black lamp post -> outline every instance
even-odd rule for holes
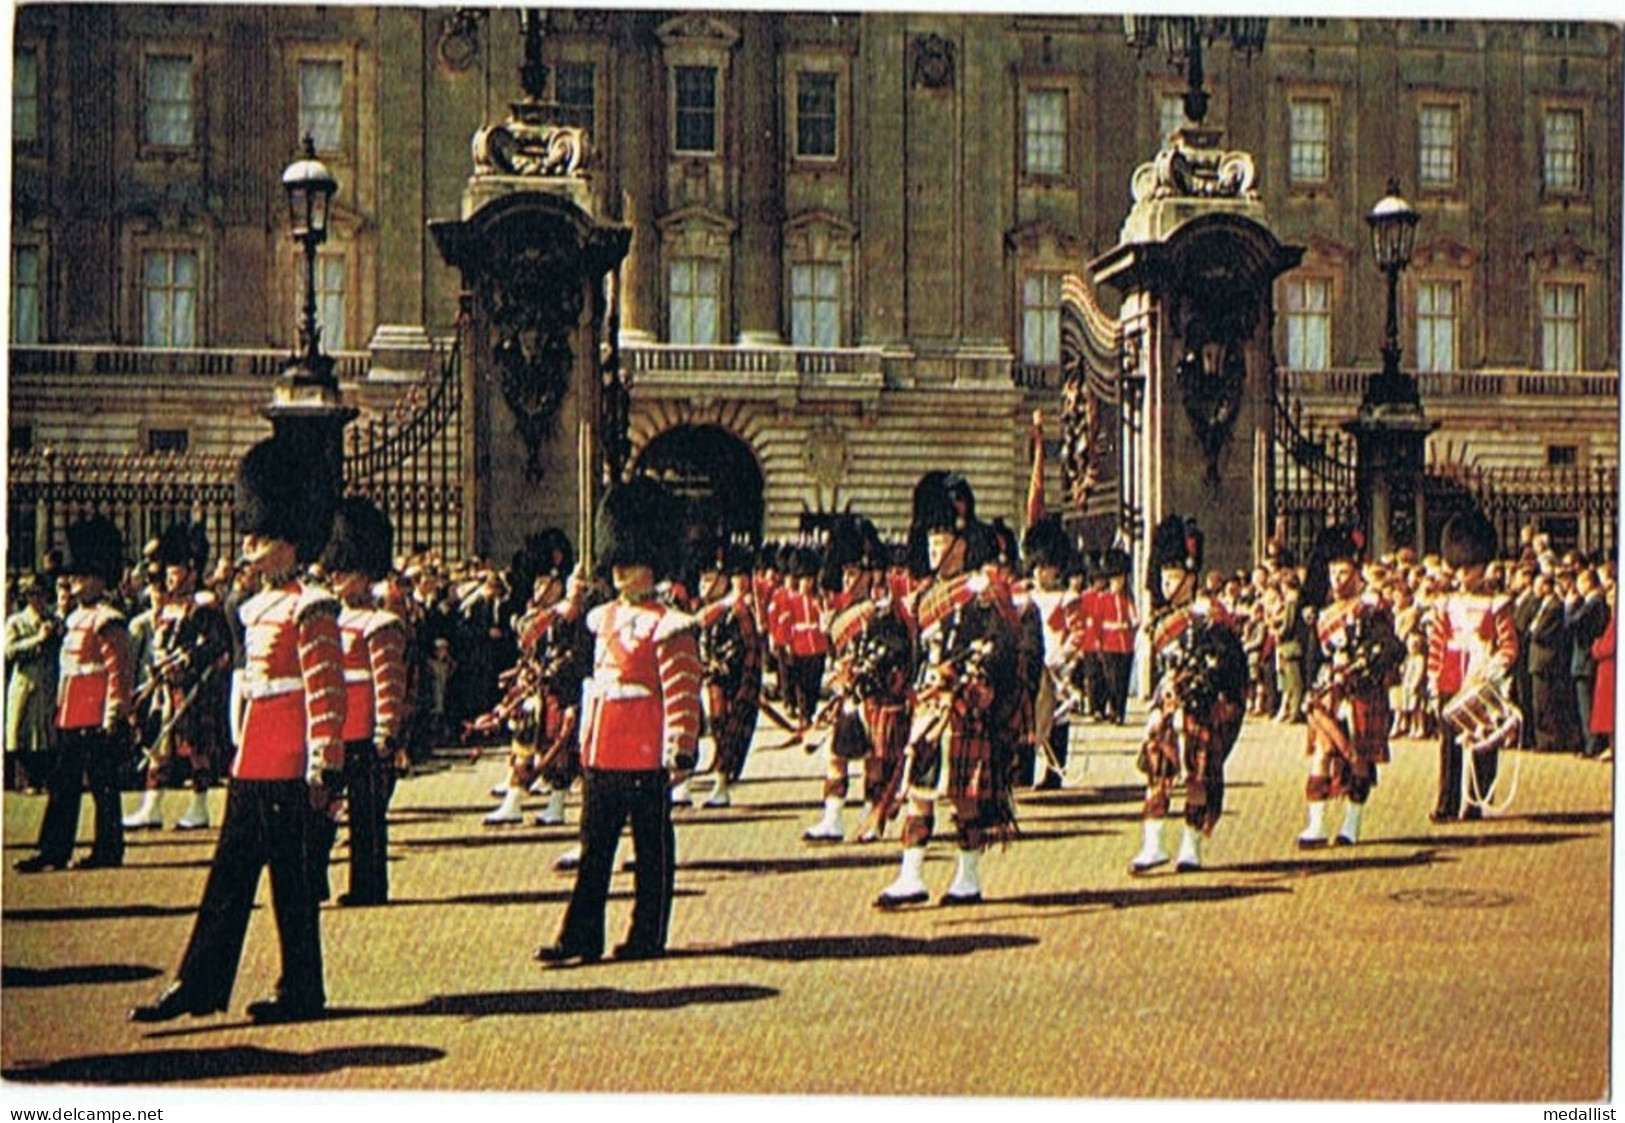
[[[308,133],[304,139],[304,156],[288,166],[281,178],[287,196],[291,238],[303,247],[305,266],[305,290],[299,329],[300,351],[293,364],[284,372],[284,376],[305,385],[326,385],[332,383],[333,360],[320,351],[320,326],[317,321],[316,270],[317,248],[326,241],[331,200],[338,188],[338,183],[326,166],[317,159],[314,140]]]
[[[1184,70],[1187,77],[1187,88],[1183,96],[1184,114],[1189,121],[1200,125],[1205,119],[1210,98],[1206,90],[1203,54],[1204,40],[1210,44],[1221,38],[1229,38],[1234,49],[1243,52],[1247,58],[1262,50],[1267,34],[1267,19],[1262,17],[1209,17],[1124,15],[1125,35],[1129,46],[1141,54],[1161,42],[1170,62]]]
[[[1360,506],[1374,557],[1404,547],[1421,547],[1426,529],[1425,492],[1423,484],[1426,439],[1438,426],[1425,417],[1415,376],[1402,371],[1398,307],[1398,279],[1412,259],[1419,213],[1400,195],[1398,181],[1390,179],[1386,194],[1367,215],[1375,264],[1386,275],[1386,318],[1381,370],[1369,380],[1355,420],[1343,426],[1357,441],[1357,484]]]
[[[1368,383],[1363,405],[1375,406],[1401,404],[1419,406],[1420,401],[1415,379],[1400,369],[1401,347],[1399,336],[1397,293],[1399,276],[1410,264],[1414,247],[1416,230],[1420,216],[1400,194],[1398,179],[1390,179],[1386,194],[1373,208],[1367,217],[1375,262],[1387,279],[1386,323],[1382,371]]]
[[[271,421],[277,437],[299,444],[308,458],[313,485],[335,505],[343,491],[342,433],[345,425],[356,417],[359,410],[343,404],[332,357],[321,352],[316,296],[316,249],[326,241],[332,200],[339,186],[329,169],[317,159],[313,138],[307,134],[303,143],[303,155],[287,167],[281,178],[288,202],[291,238],[304,248],[304,296],[298,332],[298,349],[275,383],[271,402],[260,411]]]

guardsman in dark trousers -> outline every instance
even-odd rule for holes
[[[739,779],[748,756],[758,719],[762,674],[760,642],[755,629],[755,615],[748,588],[754,560],[753,551],[741,544],[723,543],[701,564],[698,584],[704,603],[698,614],[700,648],[705,677],[706,723],[716,745],[713,787],[702,806],[712,809],[731,805],[730,786]]]
[[[400,616],[376,606],[373,586],[387,576],[392,566],[392,530],[387,517],[368,499],[352,496],[343,501],[334,520],[333,533],[320,561],[333,591],[342,604],[339,621],[346,694],[346,715],[344,729],[344,786],[347,797],[349,833],[349,889],[337,902],[345,906],[380,905],[388,900],[387,839],[387,806],[394,787],[394,762],[399,739],[406,686],[406,631]]]
[[[701,717],[701,669],[693,617],[661,603],[654,591],[664,561],[672,560],[679,526],[674,500],[658,483],[642,478],[608,491],[599,509],[596,531],[601,566],[610,569],[617,597],[587,612],[586,623],[595,638],[594,672],[583,688],[581,859],[572,897],[556,942],[540,948],[534,957],[545,963],[593,962],[603,955],[606,901],[620,833],[630,819],[635,856],[635,900],[629,937],[613,951],[620,960],[654,959],[665,955],[674,883],[675,843],[669,794],[671,773],[694,768]],[[580,601],[583,581],[573,577],[571,599]]]
[[[67,868],[76,842],[83,793],[88,783],[95,804],[95,835],[91,854],[73,864],[78,870],[122,866],[124,849],[119,777],[130,745],[127,721],[131,700],[132,662],[129,633],[124,616],[105,601],[106,589],[119,581],[123,571],[122,537],[114,524],[104,516],[94,516],[69,525],[67,535],[70,563],[66,570],[75,605],[67,617],[60,657],[56,715],[58,746],[48,784],[48,799],[35,855],[15,864],[20,873]]]
[[[242,555],[263,581],[263,590],[241,603],[244,655],[240,692],[246,702],[220,835],[192,934],[174,981],[152,1002],[130,1010],[131,1021],[154,1022],[224,1011],[230,1000],[261,874],[269,865],[272,901],[281,949],[281,974],[274,997],[249,1004],[246,1012],[258,1023],[289,1022],[319,1018],[325,1007],[316,865],[321,833],[316,816],[326,816],[341,778],[346,696],[340,653],[339,602],[327,591],[300,578],[298,570],[321,553],[333,520],[332,499],[317,490],[305,450],[283,438],[271,438],[250,449],[238,473],[236,523],[244,535]]]

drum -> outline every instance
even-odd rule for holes
[[[1518,746],[1523,722],[1521,711],[1507,697],[1501,684],[1493,680],[1483,680],[1465,687],[1444,706],[1440,719],[1455,735],[1459,744],[1469,752],[1480,753]]]

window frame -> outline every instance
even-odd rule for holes
[[[140,346],[162,350],[190,350],[203,347],[206,336],[204,328],[204,260],[201,248],[191,243],[177,242],[154,242],[136,248],[136,264],[138,269],[135,299],[137,311]],[[173,259],[181,255],[190,255],[193,259],[196,272],[193,289],[192,332],[190,342],[175,342],[173,338],[163,342],[149,342],[150,318],[148,314],[150,285],[148,279],[148,264],[150,259],[160,254],[171,258],[171,277],[173,273]],[[164,288],[168,292],[182,291],[178,285],[170,284]]]
[[[1466,109],[1461,99],[1439,96],[1421,98],[1417,105],[1415,141],[1416,145],[1416,180],[1419,194],[1431,196],[1454,196],[1460,193],[1465,178],[1463,164],[1464,156],[1463,147],[1466,119]],[[1450,167],[1448,180],[1429,179],[1425,174],[1429,146],[1425,143],[1424,122],[1431,111],[1448,111],[1451,121],[1449,156]]]
[[[1575,373],[1585,370],[1586,314],[1588,292],[1585,280],[1564,276],[1540,277],[1537,285],[1535,311],[1539,352],[1535,357],[1538,370],[1551,373]],[[1553,322],[1572,325],[1573,339],[1573,366],[1559,366],[1551,364],[1548,331]],[[1573,316],[1558,320],[1547,313],[1547,294],[1558,289],[1570,290],[1575,298]]]
[[[11,248],[10,277],[10,290],[8,294],[8,342],[15,346],[32,346],[46,343],[50,338],[48,296],[49,260],[48,247],[41,241],[14,238]],[[32,339],[21,339],[17,330],[18,301],[17,260],[18,253],[27,251],[37,255],[37,273],[34,285],[36,296],[35,320],[36,336]]]
[[[43,43],[19,40],[13,43],[12,116],[13,127],[12,136],[12,151],[26,155],[40,155],[44,149],[48,109],[46,95],[48,89],[46,49]],[[17,107],[22,100],[18,96],[17,77],[19,69],[17,65],[18,56],[26,53],[33,57],[34,82],[31,99],[34,107],[34,130],[31,136],[21,136],[17,129]]]
[[[316,149],[319,156],[341,157],[349,151],[350,119],[348,108],[352,84],[350,70],[346,59],[319,52],[301,52],[293,59],[295,131],[301,145],[307,132],[305,90],[303,78],[307,67],[337,67],[339,77],[337,141],[333,144],[322,143],[326,138],[317,138]]]
[[[846,149],[842,114],[844,84],[841,70],[819,60],[805,60],[795,67],[793,88],[790,92],[792,149],[792,158],[796,163],[834,165],[843,161]],[[832,151],[826,153],[806,151],[802,147],[803,108],[801,95],[803,84],[809,78],[827,79],[832,85],[829,117]]]
[[[1023,367],[1058,374],[1062,363],[1061,342],[1061,307],[1065,270],[1034,262],[1021,270],[1018,300],[1020,333],[1019,362]],[[1053,358],[1033,354],[1029,349],[1033,336],[1031,328],[1035,316],[1039,319],[1040,347],[1046,349],[1053,344]],[[1045,288],[1038,302],[1029,302],[1030,287],[1034,281],[1043,283]],[[1053,295],[1046,290],[1053,283]]]
[[[1072,131],[1073,107],[1072,89],[1066,84],[1033,81],[1022,88],[1020,132],[1021,142],[1021,173],[1024,179],[1031,181],[1048,181],[1068,178],[1073,173],[1073,145],[1069,143]],[[1059,124],[1053,135],[1059,147],[1058,166],[1037,168],[1033,166],[1033,143],[1034,135],[1032,109],[1035,98],[1052,97],[1059,100]]]
[[[554,100],[560,109],[561,123],[573,127],[581,128],[591,135],[595,134],[598,117],[598,101],[600,94],[599,68],[595,59],[563,58],[553,64]],[[589,78],[588,82],[589,100],[585,102],[576,101],[566,102],[559,97],[562,76],[567,69],[586,72]],[[572,111],[578,110],[585,106],[587,121],[583,124]]]
[[[1429,275],[1416,278],[1411,298],[1413,355],[1417,373],[1456,373],[1463,369],[1462,358],[1465,329],[1466,284],[1459,278],[1451,275]],[[1435,349],[1430,343],[1426,366],[1424,360],[1423,338],[1424,320],[1430,323],[1446,320],[1434,309],[1424,314],[1422,306],[1423,289],[1436,289],[1451,292],[1453,299],[1453,306],[1448,320],[1450,327],[1451,365],[1441,367],[1431,358]]]
[[[1287,164],[1289,189],[1295,192],[1316,192],[1326,190],[1334,181],[1336,99],[1328,93],[1317,91],[1291,93],[1287,99]],[[1316,142],[1309,138],[1299,138],[1297,130],[1298,117],[1296,111],[1299,106],[1318,106],[1323,110],[1322,134],[1318,141],[1321,152],[1320,174],[1316,177],[1298,175],[1298,149],[1300,144],[1309,145]]]
[[[1538,124],[1540,140],[1538,175],[1542,199],[1572,201],[1587,198],[1586,120],[1587,116],[1584,106],[1566,102],[1547,102],[1540,107]],[[1572,186],[1553,186],[1548,175],[1552,150],[1549,145],[1551,121],[1559,115],[1574,118],[1574,146],[1572,154],[1574,165],[1574,181]]]
[[[845,326],[848,303],[846,288],[847,263],[836,260],[794,260],[786,263],[790,279],[788,297],[790,312],[788,336],[793,347],[804,350],[820,350],[837,349],[845,346]],[[796,337],[797,307],[811,305],[812,338],[803,340]],[[796,278],[804,271],[810,271],[813,290],[804,297],[796,292]],[[833,297],[825,298],[818,289],[818,280],[830,276],[834,281]],[[827,342],[819,339],[819,327],[827,322],[834,338]],[[819,314],[827,309],[827,318]]]
[[[1336,277],[1328,273],[1304,272],[1300,270],[1289,274],[1282,280],[1286,290],[1282,293],[1283,348],[1286,370],[1325,371],[1335,369],[1336,363],[1335,335],[1338,282]],[[1324,361],[1322,365],[1313,365],[1293,359],[1295,324],[1317,322],[1323,324],[1323,343]],[[1294,297],[1306,293],[1310,284],[1323,286],[1324,304],[1322,308],[1294,307]]]
[[[673,255],[667,262],[664,274],[667,298],[666,319],[667,343],[674,346],[716,347],[725,345],[724,271],[726,263],[714,257],[695,254]],[[709,294],[714,302],[713,338],[698,339],[694,331],[696,299],[694,294],[702,292],[697,283],[681,296],[681,301],[687,308],[683,338],[678,331],[680,295],[676,279],[678,269],[688,266],[691,279],[697,282],[702,268],[708,268],[714,272],[716,281],[714,290]]]
[[[721,155],[723,81],[721,77],[722,68],[712,63],[686,60],[674,62],[668,67],[672,117],[670,140],[673,155],[684,159],[714,159]],[[684,147],[682,143],[683,113],[698,113],[697,107],[684,108],[681,102],[682,73],[686,72],[709,72],[711,80],[710,131],[710,147]]]
[[[144,44],[141,52],[140,93],[137,109],[137,151],[142,159],[171,159],[194,156],[198,152],[201,135],[204,131],[203,52],[194,44],[182,40]],[[154,62],[160,59],[185,59],[189,67],[189,137],[185,144],[159,143],[151,137],[149,128],[154,96]]]

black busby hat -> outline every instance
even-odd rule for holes
[[[1108,549],[1101,555],[1098,571],[1102,576],[1109,578],[1128,575],[1130,567],[1130,558],[1127,552],[1119,548],[1114,547]]]
[[[888,564],[888,553],[873,522],[864,516],[849,513],[836,518],[825,553],[821,584],[828,590],[835,591],[841,589],[842,571],[847,568],[882,569]]]
[[[927,536],[931,531],[949,530],[965,540],[964,569],[969,570],[983,565],[991,554],[983,529],[976,519],[974,494],[967,480],[958,473],[939,470],[925,473],[916,484],[912,499],[912,517],[909,538],[909,565],[917,577],[929,574]]]
[[[1169,515],[1155,528],[1149,548],[1148,568],[1153,574],[1165,568],[1182,568],[1193,573],[1201,569],[1203,554],[1203,536],[1193,520],[1188,520],[1178,515]]]
[[[235,501],[237,530],[241,533],[283,540],[294,544],[299,562],[313,562],[328,542],[337,498],[328,494],[305,449],[285,437],[272,437],[253,446],[243,457],[237,475]]]
[[[381,579],[392,569],[392,529],[389,519],[371,500],[361,496],[350,496],[343,500],[334,516],[329,540],[320,557],[321,566],[329,573],[361,573],[374,582]]]
[[[701,572],[720,572],[728,576],[750,575],[754,570],[757,560],[756,552],[748,542],[736,540],[717,541],[699,566]]]
[[[983,564],[990,562],[998,564],[1009,570],[1016,571],[1021,570],[1021,554],[1017,537],[1013,529],[1001,518],[997,518],[986,527],[987,557],[983,559]]]
[[[1498,548],[1497,535],[1493,524],[1479,511],[1474,510],[1453,516],[1444,526],[1441,538],[1441,553],[1447,564],[1456,569],[1489,564],[1495,558]]]
[[[548,527],[539,534],[526,539],[526,552],[534,568],[533,576],[543,576],[564,580],[573,571],[575,564],[574,550],[564,531],[557,527]]]
[[[73,522],[66,529],[68,562],[63,571],[66,575],[99,577],[109,584],[116,584],[123,575],[124,563],[122,534],[111,520],[103,515],[93,515]]]
[[[183,566],[200,571],[206,567],[209,551],[209,543],[206,529],[202,523],[178,522],[167,527],[162,535],[152,556],[153,560],[162,566]]]
[[[682,530],[673,497],[661,484],[647,477],[639,477],[608,490],[601,501],[596,517],[595,528],[600,565],[607,568],[645,566],[653,570],[657,578],[669,577],[673,569],[682,564],[679,536]]]
[[[1048,515],[1028,527],[1023,538],[1022,549],[1031,567],[1050,566],[1065,571],[1071,562],[1074,553],[1071,541],[1065,533],[1059,515]]]
[[[1322,562],[1341,561],[1361,562],[1364,557],[1364,536],[1358,529],[1340,524],[1324,528],[1318,535],[1312,550],[1312,557],[1318,557]]]

